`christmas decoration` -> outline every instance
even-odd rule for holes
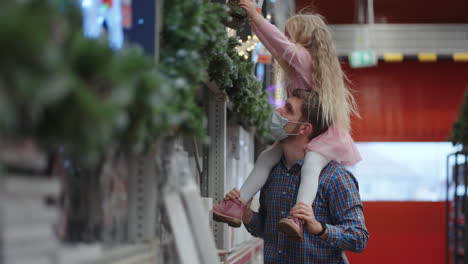
[[[101,35],[104,27],[104,23],[106,24],[108,37],[110,46],[114,49],[122,49],[124,42],[124,36],[122,22],[122,7],[121,0],[80,0],[82,13],[83,13],[83,27],[85,35],[91,38],[99,38]]]
[[[113,4],[113,0],[101,0],[102,4],[103,5],[107,8],[111,8]]]
[[[26,1],[4,0],[0,4],[0,136],[33,137],[46,149],[56,149],[59,145],[68,153],[87,162],[96,162],[109,150],[122,148],[141,153],[155,138],[188,134],[204,140],[206,136],[206,119],[203,109],[195,101],[194,94],[209,77],[227,92],[233,105],[230,117],[249,128],[257,128],[260,134],[264,132],[270,109],[264,93],[252,73],[252,64],[240,57],[236,50],[239,40],[227,37],[223,23],[229,16],[227,8],[223,5],[202,1],[173,0],[165,3],[160,63],[155,65],[154,59],[146,55],[138,48],[128,46],[116,53],[103,39],[91,39],[84,36],[80,9],[70,4],[56,5],[55,1],[32,0]],[[117,3],[109,2],[112,7]]]
[[[170,78],[155,65],[153,59],[144,54],[137,48],[128,47],[116,54],[104,41],[85,38],[81,26],[81,15],[76,7],[68,6],[62,12],[50,2],[37,0],[33,0],[23,3],[12,0],[2,2],[0,24],[0,54],[2,55],[0,79],[0,134],[5,136],[34,137],[41,145],[47,149],[63,146],[67,152],[74,153],[85,162],[94,162],[106,151],[122,147],[141,152],[154,138],[179,133],[183,133],[199,136],[203,135],[203,110],[194,107],[193,98],[180,95],[185,82],[183,78],[177,75]],[[194,113],[195,118],[186,112]]]
[[[225,89],[233,104],[233,109],[228,115],[248,129],[255,128],[258,136],[263,137],[268,136],[269,133],[266,124],[271,113],[272,109],[268,102],[267,95],[253,74],[253,64],[242,57],[244,56],[239,56],[236,49],[240,44],[238,38],[231,38],[218,41],[212,53],[208,71],[210,79],[219,85],[221,89]]]
[[[229,0],[227,4],[229,8],[229,11],[230,19],[225,22],[225,25],[233,29],[237,30],[241,28],[247,24],[247,17],[246,12],[243,8],[239,6],[239,0]]]

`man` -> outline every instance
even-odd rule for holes
[[[320,177],[318,191],[313,205],[300,203],[295,206],[301,175],[301,168],[305,154],[304,147],[311,139],[326,131],[320,115],[318,97],[315,92],[296,89],[292,97],[288,98],[284,107],[277,109],[278,113],[289,121],[283,128],[288,135],[292,135],[278,142],[283,151],[283,157],[272,170],[267,181],[261,190],[259,212],[254,212],[247,205],[241,220],[252,235],[265,239],[264,263],[346,263],[343,251],[347,250],[355,252],[363,252],[368,240],[368,233],[365,225],[362,205],[358,190],[358,184],[353,175],[337,162],[331,161],[322,171]],[[304,219],[303,241],[292,241],[284,234],[278,231],[277,227],[280,220],[289,215],[294,219]],[[239,191],[235,189],[228,194],[226,199],[234,199],[239,198]]]

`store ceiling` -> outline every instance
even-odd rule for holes
[[[431,24],[450,23],[468,23],[468,0],[448,0],[444,1],[426,0],[374,0],[375,23],[427,23]],[[350,24],[358,22],[357,13],[359,0],[296,0],[297,11],[307,7],[325,16],[329,24]],[[368,2],[365,0],[362,2]]]

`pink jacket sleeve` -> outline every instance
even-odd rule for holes
[[[277,27],[268,22],[267,20],[263,19],[262,22],[257,24],[251,21],[251,26],[253,30],[260,40],[270,52],[274,58],[282,64],[281,62],[283,62],[297,70],[300,73],[305,70],[309,68],[311,58],[307,50],[303,47],[296,45],[290,41],[288,39],[283,33],[279,31]]]

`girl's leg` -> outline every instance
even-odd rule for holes
[[[252,171],[240,190],[240,195],[239,199],[232,199],[224,200],[214,205],[213,210],[213,219],[219,222],[223,222],[233,227],[240,227],[245,207],[250,199],[257,193],[265,183],[273,166],[278,162],[282,154],[281,148],[276,144],[261,153]]]
[[[282,149],[276,144],[261,153],[258,158],[253,169],[247,179],[244,183],[240,190],[240,200],[245,204],[260,190],[265,183],[272,169],[276,163],[280,160],[282,153]]]
[[[320,173],[323,168],[328,164],[330,160],[319,153],[313,152],[307,152],[303,164],[301,174],[301,180],[296,203],[303,202],[312,205],[317,193]],[[283,233],[287,235],[288,239],[295,240],[299,240],[303,239],[304,233],[304,221],[295,217],[291,217],[281,219],[278,225],[278,229]]]
[[[316,152],[307,152],[304,161],[301,173],[301,180],[297,198],[296,203],[303,202],[307,204],[312,204],[316,196],[318,188],[319,178],[320,174],[322,170],[330,161],[329,159],[320,154]]]

